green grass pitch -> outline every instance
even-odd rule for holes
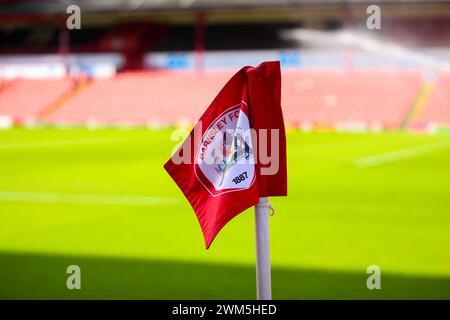
[[[176,142],[170,140],[172,130],[66,129],[0,130],[0,298],[73,299],[123,298],[128,299],[255,299],[254,210],[248,210],[231,221],[219,234],[210,250],[205,250],[199,225],[188,203],[162,167]],[[276,214],[270,220],[273,297],[277,299],[311,299],[450,298],[450,140],[448,135],[421,135],[402,132],[370,134],[328,133],[304,133],[288,132],[288,163],[289,197],[271,199]],[[73,263],[81,268],[81,290],[68,290],[66,268]],[[368,265],[378,265],[381,269],[381,290],[368,290],[366,286]],[[376,159],[372,166],[357,166],[368,159]]]

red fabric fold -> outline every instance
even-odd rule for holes
[[[194,210],[200,224],[204,237],[206,248],[209,248],[217,233],[234,217],[258,202],[259,197],[287,195],[286,144],[285,131],[280,101],[281,97],[281,79],[279,62],[264,62],[257,67],[244,67],[229,80],[201,117],[188,137],[168,162],[163,166],[182,191]],[[270,167],[259,155],[261,141],[258,135],[251,135],[250,128],[255,129],[257,133],[263,128],[269,131],[268,147],[271,151],[270,129],[278,129],[277,142],[279,146],[277,154],[271,156],[278,159],[276,174],[262,175],[260,169]],[[180,157],[185,156],[184,151],[190,155],[188,163],[179,163]]]

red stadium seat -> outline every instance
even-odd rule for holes
[[[326,126],[337,126],[354,123],[358,123],[365,126],[381,126],[387,128],[399,128],[413,105],[421,85],[421,74],[417,71],[400,70],[386,71],[375,70],[346,72],[340,71],[291,71],[287,70],[284,73],[282,89],[283,105],[286,119],[299,125]]]
[[[129,72],[120,74],[113,78],[96,80],[88,87],[47,118],[47,121],[54,123],[79,124],[86,123],[119,124],[172,124],[182,121],[187,121],[191,122],[198,118],[227,80],[231,73],[227,72],[200,74],[189,72]]]
[[[58,99],[71,90],[73,81],[69,79],[59,79],[31,80],[20,79],[5,82],[0,89],[0,115],[4,115],[12,117],[15,122],[33,121],[37,119],[41,111],[48,107]]]

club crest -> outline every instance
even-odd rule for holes
[[[246,105],[238,105],[228,109],[217,118],[204,133],[196,157],[195,173],[197,177],[213,196],[223,193],[235,191],[249,188],[253,182],[255,177],[254,156],[247,110]]]

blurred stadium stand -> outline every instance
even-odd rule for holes
[[[82,10],[82,29],[69,31],[66,27],[66,3],[62,1],[0,0],[0,117],[9,117],[17,124],[43,123],[48,124],[169,125],[196,120],[234,71],[245,65],[256,65],[265,60],[280,60],[283,68],[283,106],[287,123],[294,127],[398,129],[402,128],[425,128],[429,123],[450,126],[449,76],[441,70],[450,70],[450,3],[446,1],[375,1],[382,8],[382,29],[368,33],[365,25],[367,16],[366,7],[374,1],[298,0],[248,0],[216,1],[196,0],[134,1],[118,0],[112,1],[86,0],[74,1]],[[362,32],[379,40],[382,52],[384,41],[409,50],[385,54],[334,43],[316,44],[282,37],[284,30],[320,30],[335,37],[335,31]]]
[[[142,71],[121,73],[114,77],[105,79],[81,80],[82,86],[71,86],[70,80],[13,80],[0,95],[0,103],[5,106],[0,111],[15,118],[26,115],[53,124],[105,124],[171,125],[183,122],[191,123],[200,116],[202,112],[231,75],[231,71],[215,71],[198,74],[194,72],[177,71],[165,72]],[[413,105],[421,87],[421,72],[406,70],[377,71],[308,71],[288,70],[283,73],[282,104],[288,124],[292,126],[307,126],[337,128],[347,126],[357,126],[396,129],[400,127]],[[75,93],[44,116],[42,112],[48,109],[71,87]],[[28,93],[36,98],[29,99]]]
[[[53,79],[43,79],[37,80],[25,79],[21,79],[4,82],[0,89],[0,115],[6,115],[11,117],[15,123],[24,124],[22,123],[34,122],[45,109],[50,107],[71,90],[73,81],[68,78],[55,80]]]
[[[286,119],[292,124],[302,127],[325,127],[339,129],[350,128],[399,129],[413,105],[421,85],[421,73],[415,70],[371,70],[350,72],[334,71],[285,71],[283,81],[282,103]]]
[[[441,73],[438,77],[434,86],[430,88],[431,93],[427,103],[424,105],[424,109],[411,125],[414,128],[422,128],[428,125],[433,125],[450,126],[450,74],[446,73]]]
[[[45,120],[51,123],[74,124],[93,123],[104,124],[172,125],[182,122],[193,123],[211,102],[215,95],[233,73],[225,72],[198,75],[192,72],[143,72],[126,72],[109,79],[99,79],[95,80],[77,95],[47,117]]]

